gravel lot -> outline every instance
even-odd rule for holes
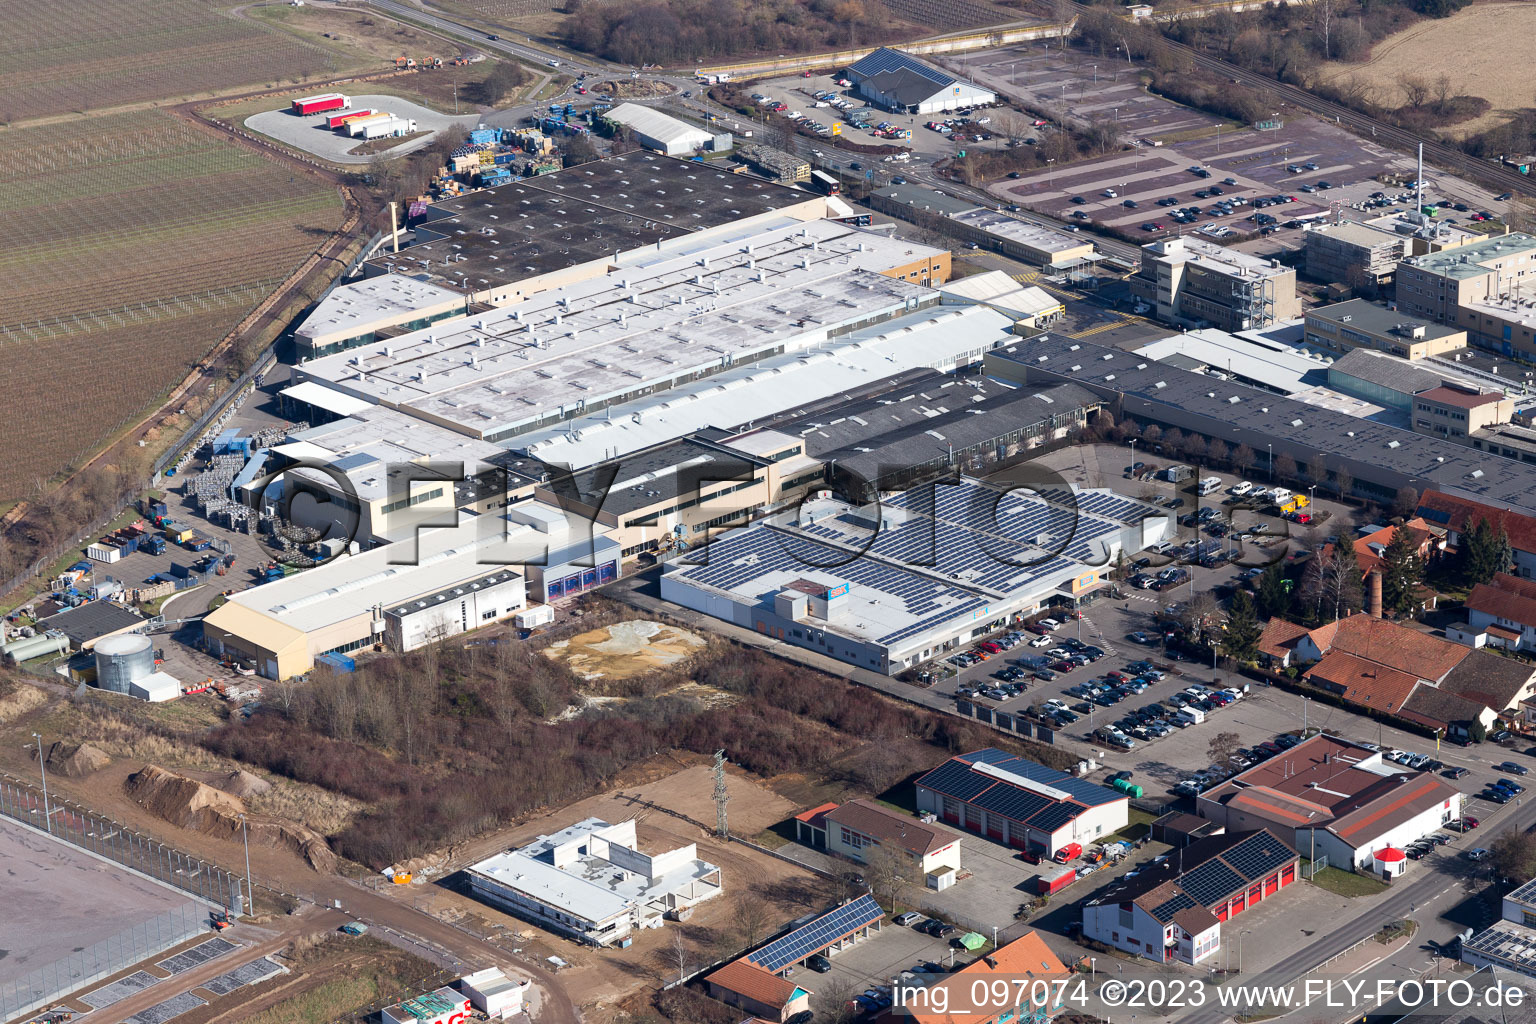
[[[302,117],[293,114],[287,108],[259,113],[248,117],[244,123],[247,128],[332,162],[343,164],[367,164],[373,159],[372,155],[351,155],[349,151],[362,144],[363,140],[336,133],[326,128],[326,121],[334,112]],[[352,96],[352,110],[369,108],[382,109],[398,116],[415,120],[419,129],[434,133],[457,126],[459,130],[467,130],[477,123],[479,116],[472,114],[457,117],[442,114],[401,98],[377,94]],[[435,135],[424,135],[383,152],[385,156],[399,156],[426,145]]]

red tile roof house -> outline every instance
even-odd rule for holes
[[[1503,528],[1510,542],[1515,562],[1515,575],[1524,578],[1536,578],[1536,518],[1474,501],[1430,490],[1423,493],[1416,514],[1425,521],[1432,530],[1444,530],[1447,550],[1459,547],[1462,532],[1471,528],[1481,519],[1485,519],[1493,526]]]
[[[1472,646],[1502,647],[1517,651],[1536,651],[1536,580],[1525,579],[1499,572],[1490,582],[1476,585],[1469,594],[1465,604],[1468,614],[1469,632],[1475,636]]]
[[[1311,665],[1301,676],[1307,683],[1336,694],[1350,704],[1398,717],[1429,730],[1443,729],[1450,740],[1466,737],[1474,720],[1489,728],[1499,716],[1536,692],[1536,674],[1525,664],[1466,647],[1410,627],[1360,613],[1312,630],[1278,619],[1270,619],[1258,643],[1261,651],[1283,666]]]
[[[1388,847],[1398,848],[1434,831],[1447,821],[1461,816],[1462,793],[1434,775],[1415,771],[1384,761],[1379,753],[1322,733],[1232,778],[1197,797],[1197,813],[1235,832],[1268,827],[1311,861],[1326,855],[1331,866],[1371,870],[1375,853]]]

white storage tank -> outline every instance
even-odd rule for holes
[[[94,645],[98,687],[112,692],[129,693],[131,685],[147,678],[155,673],[154,653],[151,638],[140,634],[123,634],[104,638]]]
[[[34,636],[14,641],[0,648],[0,652],[13,658],[19,663],[36,658],[67,652],[69,645],[67,638],[60,636]]]

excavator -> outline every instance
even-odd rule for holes
[[[423,59],[420,66],[423,70],[440,69],[443,67],[443,60],[439,57],[434,56]]]
[[[396,69],[410,70],[417,68],[417,62],[412,58],[403,56],[395,59],[394,65]]]

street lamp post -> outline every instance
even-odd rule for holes
[[[1268,452],[1268,481],[1273,484],[1273,458],[1272,443],[1266,443],[1266,447]]]
[[[248,831],[246,816],[242,813],[240,817],[244,847],[246,870],[246,887],[247,901],[246,912],[249,916],[254,914],[254,896],[252,886],[249,856]]]
[[[1302,696],[1303,724],[1303,729],[1302,736],[1304,740],[1307,735],[1308,722],[1307,718],[1308,712],[1309,697]]]
[[[1090,979],[1093,980],[1096,975],[1096,957],[1090,957]]]
[[[51,835],[51,807],[48,795],[46,780],[45,758],[40,735],[33,731],[32,735],[36,742],[40,770],[41,774],[45,816],[45,827]]]

